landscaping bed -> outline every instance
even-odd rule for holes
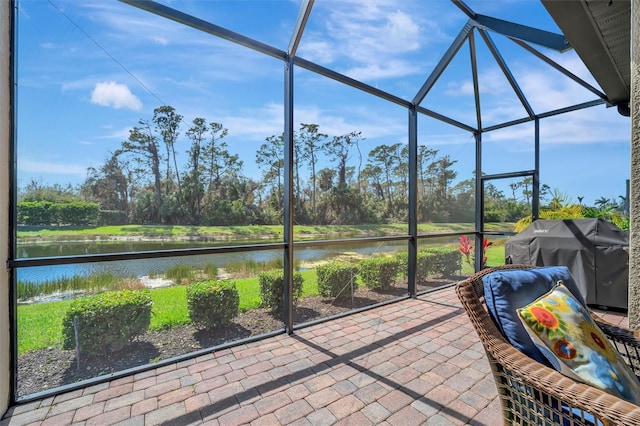
[[[156,363],[162,360],[217,346],[249,337],[263,334],[283,328],[283,323],[267,309],[253,309],[240,313],[229,325],[209,330],[198,330],[191,325],[147,332],[121,351],[106,354],[100,357],[81,359],[79,367],[74,350],[64,350],[57,348],[49,348],[26,352],[18,358],[18,385],[17,396],[21,397],[74,383],[80,381],[114,373],[138,366]],[[387,291],[376,291],[362,287],[357,289],[353,299],[334,301],[319,296],[307,297],[299,300],[296,306],[294,321],[299,324],[400,297],[406,295],[406,283],[402,282]],[[417,286],[419,291],[446,285],[457,278],[444,279],[434,278]]]

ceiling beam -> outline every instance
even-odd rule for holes
[[[477,27],[493,31],[506,36],[535,44],[561,52],[564,52],[571,49],[571,45],[563,35],[554,33],[547,31],[483,15],[477,14],[474,19]]]

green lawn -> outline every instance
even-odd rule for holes
[[[486,251],[487,261],[487,266],[497,266],[505,264],[505,254],[504,245],[489,246]],[[468,275],[473,274],[474,270],[472,266],[468,264],[463,260],[463,265],[462,271],[464,275]]]
[[[55,241],[77,239],[95,240],[116,237],[155,237],[178,238],[188,236],[198,236],[217,239],[234,240],[254,240],[258,239],[273,240],[283,239],[283,225],[214,226],[182,226],[160,225],[119,225],[117,226],[83,227],[59,227],[19,226],[17,233],[18,239],[22,241],[37,240]],[[407,224],[376,224],[372,225],[295,225],[294,234],[297,239],[312,239],[321,236],[339,236],[343,235],[356,236],[403,235],[409,230]],[[424,233],[473,231],[474,223],[438,223],[436,224],[418,224],[418,233]],[[515,223],[490,223],[485,225],[488,231],[503,229],[514,230]]]
[[[66,312],[71,301],[61,301],[55,302],[18,306],[17,310],[18,336],[18,353],[21,354],[31,350],[40,349],[50,347],[62,347],[62,319]]]

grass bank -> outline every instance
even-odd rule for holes
[[[231,241],[240,240],[257,240],[280,241],[283,237],[283,225],[217,226],[182,226],[160,225],[124,225],[118,226],[84,227],[49,227],[19,226],[17,232],[19,242],[71,241],[84,240],[110,240],[127,238],[136,239],[172,239],[177,240],[190,239]],[[348,236],[353,238],[389,235],[402,235],[407,233],[407,224],[377,224],[375,225],[342,225],[294,226],[294,232],[295,238],[301,240],[324,239]],[[458,232],[471,231],[475,228],[473,223],[444,223],[442,224],[418,224],[418,232],[422,234],[429,233]],[[515,223],[492,223],[486,225],[486,231],[505,230],[514,230]]]

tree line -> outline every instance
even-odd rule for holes
[[[267,136],[255,154],[255,165],[259,170],[261,178],[250,178],[244,172],[244,161],[227,145],[228,130],[220,123],[196,117],[186,126],[181,115],[171,106],[162,106],[155,109],[150,119],[141,119],[118,149],[110,153],[101,166],[89,168],[86,180],[79,187],[43,186],[34,181],[21,191],[19,201],[84,202],[96,203],[107,220],[140,224],[225,225],[275,224],[282,222],[285,199],[284,134]],[[365,138],[358,130],[338,136],[323,133],[318,124],[301,124],[294,136],[293,169],[294,220],[296,224],[367,224],[407,222],[409,182],[408,146],[400,142],[375,146],[365,156],[361,145]],[[475,179],[471,178],[454,183],[458,177],[453,158],[425,146],[419,146],[417,160],[418,222],[473,222],[475,213]],[[510,185],[511,193],[505,194],[489,183],[485,188],[485,221],[516,221],[531,212],[532,180],[526,177]],[[541,199],[552,192],[544,184],[541,189]],[[186,161],[177,161],[180,154],[186,154]]]

